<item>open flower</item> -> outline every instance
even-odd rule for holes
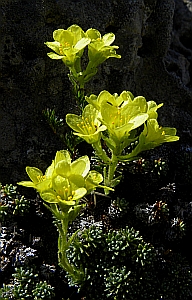
[[[157,119],[157,109],[164,104],[157,105],[155,101],[148,101],[142,96],[138,96],[134,98],[133,94],[129,91],[123,91],[120,95],[116,94],[111,94],[107,91],[103,91],[97,96],[93,94],[86,98],[87,102],[95,107],[100,113],[100,117],[101,123],[106,126],[110,135],[110,139],[104,137],[107,143],[110,141],[111,148],[116,146],[113,144],[114,140],[116,144],[126,139],[128,145],[127,137],[131,134],[129,132],[137,128],[143,124],[146,120],[153,119]],[[131,137],[134,138],[134,136]]]
[[[100,111],[101,105],[103,101],[110,103],[115,106],[123,106],[132,100],[134,97],[131,92],[127,91],[123,91],[118,97],[118,94],[111,94],[107,91],[105,90],[101,92],[100,93],[97,97],[96,95],[92,94],[88,97],[86,96],[85,98],[87,102],[93,105],[96,109]]]
[[[99,112],[90,104],[85,107],[81,117],[74,114],[67,114],[66,117],[66,123],[75,131],[74,134],[79,136],[85,140],[86,142],[91,144],[95,143],[100,139],[101,133],[102,131],[106,130],[106,126],[100,124],[102,123],[98,120],[98,118]]]
[[[148,116],[148,114],[144,113],[140,113],[136,112],[136,107],[131,107],[127,105],[123,107],[115,107],[107,103],[106,103],[101,106],[102,123],[106,125],[109,132],[111,136],[117,143],[124,139],[124,138],[129,136],[130,131],[140,126],[147,120]]]
[[[139,142],[132,152],[126,155],[117,157],[119,160],[124,161],[133,160],[133,158],[139,156],[137,155],[143,151],[144,151],[152,149],[166,142],[173,142],[179,140],[179,138],[176,134],[176,130],[175,128],[165,127],[160,127],[156,119],[148,119],[146,124],[144,124],[144,129],[142,133],[140,134],[139,138]]]
[[[54,42],[46,42],[45,44],[54,51],[57,53],[52,52],[48,53],[48,56],[53,59],[62,59],[65,64],[69,67],[73,66],[75,62],[76,59],[81,57],[83,55],[83,51],[86,46],[90,43],[91,39],[86,36],[84,31],[77,25],[71,25],[67,30],[61,29],[56,30],[53,32],[53,36]]]
[[[160,145],[163,143],[168,142],[173,142],[179,140],[179,138],[180,137],[176,136],[176,130],[175,128],[165,127],[160,127],[156,119],[149,119],[147,122],[147,124],[145,124],[143,132],[140,134],[139,141],[140,146],[142,150],[142,151],[151,149]]]
[[[88,53],[89,59],[93,66],[96,67],[110,57],[121,58],[121,56],[117,54],[115,49],[117,49],[120,47],[116,46],[111,46],[115,39],[115,35],[112,33],[108,33],[106,34],[102,37],[99,31],[91,28],[86,31],[86,35],[90,40],[91,38],[91,42],[88,47]]]
[[[41,198],[45,201],[49,203],[57,203],[62,207],[66,205],[71,206],[75,205],[77,201],[83,197],[87,192],[86,188],[82,187],[80,184],[81,180],[80,178],[79,183],[77,186],[74,182],[68,181],[70,180],[61,176],[55,176],[57,177],[53,178],[52,184],[52,188],[51,188],[40,193]],[[83,182],[83,186],[84,186],[84,180]]]
[[[106,34],[102,37],[99,31],[91,28],[86,31],[86,35],[91,41],[88,45],[88,52],[89,62],[84,74],[85,81],[88,81],[91,75],[92,77],[97,71],[97,67],[107,59],[111,57],[117,58],[121,58],[121,55],[116,54],[116,49],[120,48],[117,46],[111,46],[115,39],[115,34],[111,33]]]
[[[51,184],[51,180],[53,172],[53,163],[46,171],[44,175],[40,169],[33,167],[26,166],[26,171],[31,181],[22,181],[17,184],[21,185],[28,187],[31,187],[35,189],[39,192],[40,192],[49,188]]]
[[[147,103],[144,97],[139,97],[132,99],[132,94],[125,91],[119,97],[117,94],[113,95],[107,92],[100,94],[99,100],[98,104],[100,105],[101,121],[107,128],[111,138],[117,143],[121,142],[121,141],[129,136],[130,131],[140,126],[147,120],[148,116],[146,112],[147,108]]]
[[[92,191],[104,180],[101,174],[95,171],[90,171],[90,162],[88,156],[83,156],[72,162],[69,152],[66,149],[61,151],[57,151],[55,158],[52,162],[51,166],[49,166],[44,175],[38,168],[31,167],[27,167],[26,170],[31,180],[32,181],[24,181],[17,183],[27,187],[32,187],[36,189],[40,194],[43,200],[49,203],[58,203],[63,211],[65,206],[72,206],[78,204],[78,202],[83,196]]]

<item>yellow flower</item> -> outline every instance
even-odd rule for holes
[[[57,151],[55,158],[52,163],[45,172],[45,176],[38,168],[30,167],[26,167],[27,173],[31,180],[32,181],[22,181],[17,184],[22,185],[28,187],[32,187],[36,189],[40,194],[43,200],[49,203],[58,203],[61,208],[64,209],[65,205],[72,206],[78,204],[78,200],[82,198],[85,194],[89,193],[95,189],[103,180],[103,178],[101,174],[95,171],[90,171],[90,162],[88,156],[83,156],[72,162],[69,152],[66,150]]]
[[[98,118],[99,112],[90,104],[85,107],[81,117],[74,114],[67,114],[66,117],[66,123],[75,131],[74,134],[79,136],[85,140],[88,143],[92,144],[96,142],[100,139],[101,133],[102,131],[106,130],[106,126],[100,124],[102,123],[98,120]]]
[[[53,36],[54,42],[46,42],[45,44],[54,51],[57,53],[52,52],[48,53],[48,56],[53,59],[62,59],[65,64],[69,67],[73,66],[76,60],[82,56],[83,54],[84,48],[91,42],[90,38],[86,37],[85,32],[77,25],[71,25],[67,30],[61,29],[56,30],[53,32]]]

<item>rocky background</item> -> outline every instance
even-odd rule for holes
[[[0,182],[11,183],[26,179],[25,166],[30,165],[45,169],[54,157],[56,151],[63,148],[63,144],[45,121],[41,111],[46,108],[54,108],[59,118],[64,118],[65,114],[76,110],[76,105],[72,95],[66,69],[61,61],[53,61],[46,55],[49,51],[44,42],[53,40],[52,35],[53,31],[59,28],[67,28],[73,24],[78,24],[85,31],[89,28],[96,28],[103,34],[113,32],[116,36],[115,45],[119,46],[118,52],[123,57],[119,60],[111,58],[101,66],[98,73],[87,87],[87,93],[92,92],[96,94],[105,89],[112,93],[120,93],[124,90],[130,90],[135,96],[142,95],[148,100],[152,100],[165,105],[159,111],[159,119],[163,126],[177,127],[180,138],[179,142],[162,147],[157,151],[166,156],[168,152],[172,160],[172,166],[176,160],[177,170],[173,176],[172,181],[177,179],[186,192],[186,183],[188,196],[192,180],[184,170],[191,169],[192,159],[192,18],[192,0],[186,0],[54,0],[1,0],[0,7]]]

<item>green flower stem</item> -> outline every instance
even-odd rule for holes
[[[68,249],[69,245],[67,237],[68,229],[68,223],[69,223],[67,219],[63,219],[62,221],[61,219],[61,223],[57,223],[58,231],[59,229],[58,248],[58,258],[59,264],[64,270],[68,272],[71,277],[77,282],[81,282],[83,276],[84,276],[83,272],[79,270],[69,263],[66,253],[67,249]]]
[[[115,155],[113,153],[112,156],[111,161],[112,161],[110,165],[109,164],[108,174],[108,178],[109,184],[114,178],[114,176],[118,162],[118,161]]]
[[[71,68],[70,70],[71,72],[68,76],[72,84],[73,88],[74,95],[76,99],[78,105],[81,109],[82,111],[85,106],[85,87],[84,78],[80,78],[83,76],[77,74],[76,70],[74,70]]]
[[[104,183],[105,185],[111,187],[113,187],[117,184],[114,184],[114,179],[115,179],[114,177],[115,173],[118,163],[117,157],[113,154],[112,155],[111,162],[108,167],[108,174],[106,174],[106,170],[105,169],[104,179]],[[108,195],[110,191],[106,189],[105,190],[105,195]]]
[[[92,144],[92,146],[98,156],[101,160],[103,160],[104,163],[109,164],[111,163],[111,160],[107,155],[104,149],[102,148],[100,140]]]

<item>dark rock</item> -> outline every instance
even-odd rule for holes
[[[183,0],[104,0],[100,1],[92,0],[33,0],[1,0],[0,13],[0,34],[1,38],[0,47],[0,164],[0,182],[16,182],[26,178],[25,171],[25,165],[31,165],[45,169],[50,163],[56,151],[63,148],[63,144],[44,121],[41,111],[47,107],[54,108],[59,117],[63,119],[67,112],[76,110],[76,105],[71,92],[66,69],[60,61],[54,61],[47,57],[48,48],[43,43],[47,41],[52,41],[52,34],[55,29],[68,27],[73,24],[78,24],[85,30],[91,27],[98,29],[101,33],[114,32],[116,36],[115,44],[120,46],[118,52],[123,56],[120,60],[110,59],[101,66],[98,73],[87,87],[87,93],[92,92],[96,94],[105,89],[112,93],[127,90],[132,91],[135,96],[142,95],[159,103],[164,102],[164,106],[159,114],[162,125],[176,127],[181,138],[181,144],[191,148],[192,124],[192,88],[191,84],[192,66],[192,6],[191,1]],[[176,151],[175,144],[168,147]]]

